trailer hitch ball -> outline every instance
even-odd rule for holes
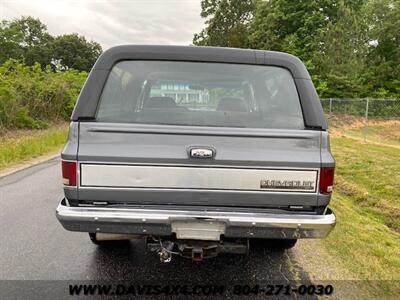
[[[161,262],[165,263],[169,263],[172,259],[172,254],[173,254],[172,250],[174,246],[174,243],[170,241],[165,242],[165,246],[160,240],[160,250],[158,253]]]
[[[162,250],[158,252],[160,259],[161,262],[165,263],[169,263],[172,259],[172,254],[169,252],[164,248],[162,249],[160,249]]]

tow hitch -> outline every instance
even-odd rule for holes
[[[243,254],[248,254],[249,248],[249,240],[247,239],[224,240],[218,241],[180,240],[176,239],[168,240],[163,240],[152,237],[146,238],[146,243],[149,250],[158,254],[161,262],[167,263],[171,261],[173,255],[178,255],[187,258],[192,259],[192,261],[199,262],[205,259],[215,257],[220,253]]]
[[[201,248],[193,248],[192,251],[192,260],[195,261],[202,261],[204,257],[203,254],[203,249]]]

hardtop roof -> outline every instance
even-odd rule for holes
[[[219,47],[182,46],[156,45],[122,45],[113,47],[103,52],[94,66],[94,69],[101,70],[110,70],[117,61],[128,60],[159,60],[182,61],[210,62],[229,63],[267,65],[280,66],[288,69],[292,74],[294,78],[310,79],[310,76],[304,65],[299,58],[290,54],[281,52],[259,50]]]
[[[276,66],[285,68],[290,71],[294,79],[299,97],[305,122],[306,128],[326,130],[327,125],[319,98],[306,68],[300,59],[290,54],[281,52],[247,49],[215,47],[152,45],[121,45],[109,49],[102,53],[93,67],[81,92],[71,117],[71,121],[88,120],[93,120],[96,114],[97,108],[101,95],[103,87],[113,66],[119,61],[128,60],[155,60],[178,61],[205,62],[246,64]]]

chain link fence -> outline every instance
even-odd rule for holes
[[[400,135],[400,103],[400,99],[374,99],[370,98],[358,99],[342,99],[331,98],[327,99],[320,99],[331,130],[349,136],[356,138],[362,138],[365,142],[369,139],[379,139],[383,132],[383,128],[388,132],[391,127],[394,132],[393,138],[396,139],[396,133]],[[400,136],[399,137],[399,145],[400,143]]]

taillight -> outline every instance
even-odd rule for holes
[[[321,168],[320,173],[319,189],[321,194],[331,194],[333,190],[334,172],[334,167],[324,167],[326,168]]]
[[[62,170],[63,184],[67,186],[77,186],[77,162],[73,161],[62,161]]]

